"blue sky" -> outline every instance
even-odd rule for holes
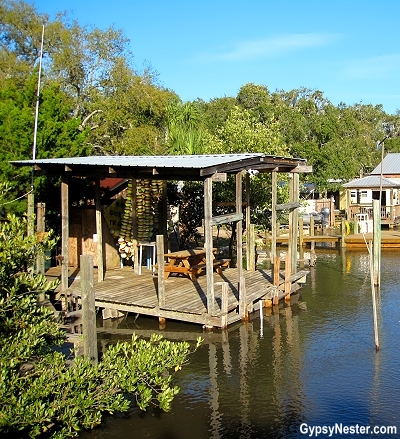
[[[376,105],[381,104],[386,112],[393,114],[400,108],[400,0],[338,0],[334,1],[294,0],[260,0],[232,1],[204,0],[200,1],[120,0],[103,1],[85,0],[31,0],[39,12],[46,12],[53,18],[56,11],[65,11],[82,25],[90,25],[104,29],[110,26],[120,29],[129,38],[135,65],[140,71],[147,62],[158,72],[161,85],[175,91],[183,101],[200,98],[206,101],[223,96],[236,96],[241,86],[250,83],[265,85],[270,91],[281,90],[287,91],[303,87],[321,90],[326,98],[336,105],[342,102],[348,105],[359,103]]]

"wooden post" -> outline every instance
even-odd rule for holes
[[[86,358],[90,359],[93,363],[97,363],[98,359],[96,322],[95,301],[94,282],[93,255],[80,255],[81,290],[82,310],[82,320],[84,344],[84,354]]]
[[[273,263],[273,284],[274,286],[278,286],[279,284],[280,264],[280,258],[279,256],[275,256]]]
[[[34,208],[34,196],[33,192],[32,192],[28,194],[28,198],[27,213],[28,217],[27,232],[28,236],[29,236],[33,235],[35,231],[34,218],[34,213],[35,215]]]
[[[390,190],[390,218],[391,222],[394,222],[395,216],[395,210],[394,206],[395,202],[395,197],[394,190],[392,187]],[[395,224],[391,224],[392,228],[394,225]]]
[[[246,321],[248,320],[247,299],[245,281],[244,277],[241,277],[238,284],[239,292],[239,314],[242,319],[242,320]]]
[[[341,224],[341,240],[340,245],[342,248],[346,247],[345,236],[346,238],[346,220],[343,218],[342,217]]]
[[[161,232],[168,241],[168,207],[167,186],[167,181],[165,180],[163,181],[162,190],[163,190],[162,195],[162,214],[160,219],[161,221],[161,226],[160,228]],[[136,209],[136,196],[135,198],[135,211]],[[164,253],[166,252],[166,248],[165,247]],[[167,244],[165,241],[163,245]]]
[[[209,315],[214,315],[214,291],[213,268],[213,247],[212,224],[212,177],[207,177],[204,183],[204,216],[205,214],[204,223],[205,240],[206,258],[206,273],[207,295],[207,311]]]
[[[223,281],[222,286],[221,309],[221,315],[222,313],[221,322],[221,329],[226,329],[228,326],[228,283]]]
[[[304,222],[303,218],[299,218],[299,255],[301,263],[302,268],[304,268]]]
[[[69,287],[68,280],[69,254],[69,176],[65,171],[62,175],[61,190],[61,233],[62,231],[61,241],[61,292],[65,293]]]
[[[157,235],[156,238],[157,260],[158,274],[158,303],[159,307],[165,306],[165,288],[164,267],[165,263],[164,262],[164,253],[165,249],[164,244],[164,235]]]
[[[296,208],[291,209],[289,216],[289,244],[291,256],[291,264],[292,274],[297,272],[297,258],[298,224],[298,207],[294,207]],[[290,190],[290,202],[295,203],[299,201],[299,174],[296,172],[290,175],[292,175]]]
[[[248,315],[246,303],[246,290],[244,281],[243,270],[243,260],[242,237],[242,220],[236,222],[237,251],[237,259],[238,281],[239,303],[239,314],[243,320],[248,320]],[[242,173],[238,172],[236,175],[236,214],[242,213]]]
[[[270,251],[271,257],[271,263],[274,264],[276,255],[276,244],[279,227],[277,223],[277,213],[276,209],[277,201],[277,171],[273,170],[271,175],[272,179],[271,196],[272,194],[271,209],[271,247]]]
[[[36,228],[38,234],[46,232],[45,231],[45,203],[38,203],[37,206],[37,212],[36,216],[37,224]],[[36,265],[37,271],[40,275],[45,273],[45,259],[43,254],[41,254],[37,256]]]
[[[247,245],[247,270],[250,271],[255,271],[255,232],[254,224],[250,224],[249,229]]]
[[[239,282],[243,275],[243,247],[242,240],[243,242],[242,235],[242,225],[243,221],[241,220],[236,222],[237,251],[237,262],[238,276]],[[238,172],[236,175],[236,213],[241,215],[242,211],[242,172]]]
[[[98,278],[98,282],[102,282],[104,279],[104,268],[103,245],[103,241],[102,218],[101,204],[100,189],[100,180],[96,178],[95,185],[95,197],[96,219],[96,224],[97,246],[97,256]]]
[[[358,232],[358,218],[356,214],[354,214],[354,227],[353,234],[358,234],[359,230]]]
[[[291,286],[291,276],[292,272],[291,263],[292,259],[290,253],[288,252],[285,257],[285,281],[284,286],[285,298],[286,302],[288,299],[290,302]]]
[[[250,200],[250,176],[248,172],[246,172],[245,177],[245,195],[246,199],[245,214],[246,243],[246,269],[249,271],[254,271],[254,258],[255,257],[251,258],[252,245],[254,245],[254,224],[253,227],[253,242],[251,242],[251,229]],[[254,246],[253,249],[254,251]]]
[[[136,178],[132,178],[131,189],[132,211],[131,210],[132,232],[132,240],[134,251],[133,257],[134,261],[134,270],[135,274],[139,274],[141,272],[141,268],[138,263],[139,258],[138,251],[139,253],[138,240],[138,231],[137,208],[137,196],[136,198],[137,190],[137,182]]]
[[[374,281],[374,285],[380,286],[380,278],[381,256],[381,223],[380,208],[380,204],[379,200],[373,200],[373,265]]]
[[[314,219],[313,215],[310,215],[310,223],[309,234],[310,236],[314,236],[315,232],[315,228]]]

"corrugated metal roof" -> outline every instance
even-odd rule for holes
[[[388,153],[384,158],[382,164],[382,173],[385,175],[390,175],[399,174],[400,176],[400,153]],[[371,175],[380,175],[381,173],[381,164],[379,164],[371,173]]]
[[[45,175],[58,175],[67,171],[72,175],[88,176],[98,178],[110,177],[139,178],[151,178],[170,179],[195,179],[199,180],[208,175],[212,175],[217,172],[234,173],[241,170],[252,169],[267,172],[275,168],[282,172],[287,172],[295,168],[299,165],[306,165],[306,160],[302,159],[269,155],[261,153],[245,153],[241,154],[190,155],[162,156],[99,156],[41,159],[10,162],[17,166],[33,166],[37,173]]]
[[[353,189],[360,188],[380,188],[381,180],[380,176],[373,175],[375,176],[370,175],[362,178],[351,181],[342,186],[349,189],[355,188]],[[382,180],[382,188],[393,188],[400,187],[399,183],[393,180],[383,177]]]
[[[165,156],[97,156],[81,157],[59,158],[42,159],[18,161],[12,161],[13,164],[38,165],[42,164],[69,165],[84,165],[95,166],[97,165],[115,167],[121,166],[128,167],[155,167],[159,168],[168,167],[194,168],[199,169],[211,166],[244,160],[259,157],[268,157],[280,159],[284,159],[286,157],[270,156],[260,153],[249,153],[247,154],[228,154],[206,155],[187,155]],[[295,160],[303,160],[301,159],[292,159]]]

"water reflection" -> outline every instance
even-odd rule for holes
[[[250,322],[236,325],[225,331],[203,333],[195,326],[170,321],[162,333],[168,338],[194,340],[201,333],[205,341],[177,377],[177,383],[181,388],[170,413],[132,411],[128,417],[110,417],[103,428],[90,432],[82,433],[81,437],[112,438],[123,437],[172,439],[295,438],[302,437],[298,428],[304,421],[309,425],[333,425],[338,422],[347,425],[397,425],[400,429],[400,382],[397,373],[400,366],[400,355],[398,344],[400,298],[397,254],[384,253],[382,261],[382,284],[379,295],[381,351],[375,353],[374,344],[368,255],[364,252],[318,253],[315,267],[311,267],[307,282],[290,305],[284,304],[263,310],[261,321],[258,310],[253,314]],[[114,335],[104,332],[101,336],[103,345],[115,339],[127,338],[134,328],[142,336],[158,331],[158,321],[139,317],[135,323],[129,318],[118,324]]]

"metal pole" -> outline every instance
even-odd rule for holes
[[[42,62],[43,54],[44,29],[44,24],[42,28],[41,46],[39,62],[38,87],[37,85],[37,89],[36,108],[35,115],[34,136],[32,155],[32,160],[35,160],[36,156],[37,131],[38,120],[39,102],[40,91],[41,77]]]

